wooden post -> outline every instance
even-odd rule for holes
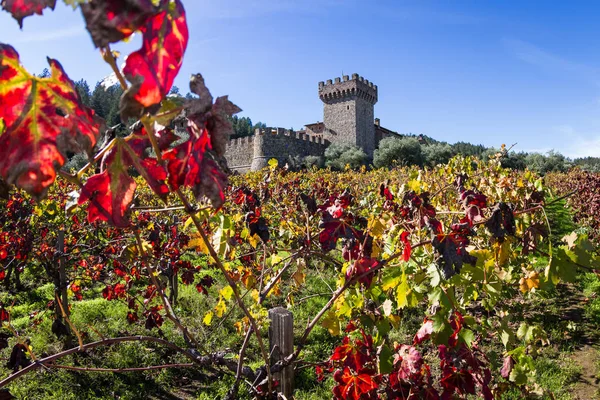
[[[271,365],[285,358],[293,353],[293,313],[282,307],[278,307],[268,311],[269,318],[271,322],[269,329],[270,350],[271,358]],[[293,365],[289,365],[280,372],[274,374],[274,378],[279,381],[279,385],[277,391],[282,394],[288,399],[292,400],[294,375],[294,369]]]
[[[67,283],[64,258],[64,230],[62,229],[58,231],[57,239],[56,248],[59,253],[59,285],[58,289],[61,302],[67,316],[67,318],[70,314],[68,303]]]

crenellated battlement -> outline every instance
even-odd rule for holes
[[[336,77],[334,80],[330,79],[325,82],[319,82],[318,86],[319,90],[319,96],[322,101],[326,103],[335,102],[342,100],[354,98],[362,98],[374,105],[378,99],[378,90],[377,86],[367,80],[363,77],[355,73],[351,77],[347,75],[341,77]]]
[[[229,141],[227,148],[226,157],[231,168],[240,171],[257,170],[265,167],[269,159],[274,158],[283,163],[289,161],[289,157],[304,157],[308,155],[323,156],[326,148],[329,146],[330,142],[322,137],[282,128],[266,127],[268,128],[256,128],[253,136],[233,139]]]
[[[283,128],[274,128],[269,127],[265,128],[256,128],[254,137],[259,136],[284,136],[293,139],[306,142],[313,143],[321,145],[328,145],[329,141],[319,136],[310,135],[305,133],[301,132],[294,131]]]

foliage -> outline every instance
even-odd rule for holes
[[[568,203],[575,211],[574,220],[578,225],[588,227],[590,236],[597,242],[600,238],[600,220],[597,215],[600,215],[600,174],[583,171],[579,169],[573,169],[565,174],[549,174],[545,178],[550,186],[561,196],[568,196]]]
[[[426,145],[421,147],[424,165],[431,167],[435,167],[439,164],[446,164],[454,155],[451,145],[438,143],[434,144]]]
[[[258,128],[266,128],[266,124],[259,122],[253,125],[252,120],[248,117],[239,117],[234,115],[231,119],[233,129],[233,133],[230,138],[238,138],[250,136],[254,136],[254,130]]]
[[[549,341],[541,325],[514,301],[549,296],[561,281],[573,281],[579,269],[590,270],[598,261],[585,234],[571,233],[553,242],[546,239],[545,187],[537,174],[504,169],[496,156],[485,162],[469,157],[454,157],[447,164],[424,170],[413,167],[351,172],[367,160],[363,151],[351,146],[329,146],[326,155],[328,165],[343,172],[327,170],[291,172],[273,162],[263,171],[229,179],[225,172],[224,150],[233,131],[232,116],[241,110],[225,96],[214,99],[200,74],[190,77],[191,96],[178,108],[166,99],[181,66],[188,39],[186,13],[180,0],[101,2],[93,1],[81,5],[89,33],[120,81],[120,120],[135,120],[120,136],[108,129],[106,144],[92,151],[103,130],[101,120],[84,104],[85,85],[75,86],[55,60],[50,60],[51,76],[39,77],[26,72],[12,46],[0,45],[1,192],[4,211],[0,216],[0,277],[6,287],[0,306],[2,341],[13,373],[0,383],[18,392],[18,379],[35,369],[70,369],[67,379],[86,372],[145,373],[159,369],[190,368],[210,382],[227,375],[228,389],[209,393],[232,399],[240,397],[273,398],[277,384],[273,374],[285,366],[299,367],[314,355],[305,350],[308,342],[336,343],[310,362],[319,380],[331,374],[332,397],[345,399],[491,397],[500,396],[507,387],[517,387],[524,393],[537,392],[535,353]],[[272,359],[267,345],[268,309],[282,305],[294,311],[310,299],[313,313],[298,313],[294,353]],[[376,166],[396,160],[401,164],[422,164],[421,144],[412,138],[385,140],[376,155]],[[136,29],[142,32],[142,47],[127,58],[123,77],[108,44],[126,38]],[[70,174],[62,170],[68,152],[88,151],[91,163]],[[169,127],[173,118],[184,114],[189,137],[179,139]],[[31,1],[28,10],[4,7],[18,19],[40,11],[40,1]],[[112,367],[94,371],[95,359],[104,348]],[[419,320],[399,335],[403,321],[412,314]],[[17,301],[32,293],[40,295],[34,306]],[[78,393],[83,397],[95,396],[96,387]],[[123,333],[116,318],[130,325]],[[35,344],[26,337],[40,331]],[[64,397],[64,387],[50,394]],[[324,276],[336,277],[332,286]],[[118,356],[110,350],[122,346]]]
[[[421,146],[419,142],[416,138],[411,137],[399,138],[391,137],[383,139],[379,144],[379,148],[375,150],[373,163],[377,167],[391,166],[398,165],[402,166],[419,165],[423,165],[423,156]]]
[[[546,156],[538,153],[532,153],[526,156],[526,163],[528,168],[542,175],[551,172],[564,172],[569,168],[569,163],[563,155],[554,151],[549,151]]]
[[[354,170],[364,164],[367,160],[367,155],[362,149],[356,146],[343,144],[332,144],[325,150],[325,165],[336,170],[343,170],[348,166]]]
[[[573,161],[573,165],[578,167],[582,170],[590,172],[600,173],[600,157],[586,157],[584,158],[578,158]]]

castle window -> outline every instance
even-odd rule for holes
[[[351,107],[347,106],[347,110],[351,109],[349,108]]]

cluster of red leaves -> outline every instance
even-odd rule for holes
[[[420,194],[410,191],[405,194],[401,203],[397,203],[387,183],[381,184],[379,190],[381,196],[385,198],[384,209],[393,212],[395,220],[404,222],[407,227],[420,229],[426,228],[431,232],[432,244],[438,255],[437,264],[444,278],[449,279],[461,270],[463,263],[475,264],[476,258],[468,254],[466,247],[469,242],[468,236],[473,235],[472,228],[474,223],[481,216],[481,209],[486,206],[486,197],[471,190],[467,192],[462,185],[464,177],[460,178],[459,195],[465,210],[466,216],[457,223],[451,225],[449,231],[445,234],[443,226],[436,216],[436,209],[430,202],[430,194],[426,192]],[[403,231],[400,237],[404,247],[403,258],[406,262],[410,258],[411,248],[408,231]]]
[[[49,8],[54,9],[57,0],[2,0],[0,3],[3,9],[9,12],[18,22],[20,27],[23,28],[23,20],[24,18],[35,14],[42,15],[45,8]]]
[[[233,189],[232,194],[232,198],[234,203],[242,206],[242,211],[245,213],[244,220],[251,236],[257,235],[264,243],[268,242],[270,238],[269,228],[266,220],[262,215],[261,201],[257,193],[256,193],[245,186],[243,187]]]
[[[17,260],[18,268],[21,268],[21,263],[27,260],[33,248],[34,234],[29,227],[33,205],[31,201],[26,199],[23,195],[17,193],[7,201],[0,216],[0,227],[2,227],[2,231],[0,231],[0,264],[3,268],[0,271],[0,280],[4,279],[6,275],[4,267]]]
[[[433,324],[431,320],[426,320],[414,339],[414,345],[396,345],[394,349],[392,371],[388,373],[379,373],[378,369],[380,353],[374,345],[372,337],[350,323],[346,330],[347,334],[323,368],[317,367],[317,375],[321,380],[325,371],[332,373],[336,384],[333,390],[334,399],[407,399],[448,400],[459,396],[480,394],[485,400],[493,398],[490,388],[491,374],[484,361],[485,357],[474,344],[470,348],[458,339],[463,326],[462,314],[455,312],[448,321],[453,331],[446,345],[439,345],[438,350],[441,375],[439,379],[441,394],[434,384],[430,367],[424,360],[417,346],[429,340],[433,333]]]
[[[18,53],[13,47],[0,43],[0,118],[6,127],[0,137],[0,176],[9,184],[14,184],[26,190],[32,195],[38,198],[45,197],[48,188],[55,180],[57,170],[65,164],[67,152],[79,153],[90,152],[96,142],[100,132],[101,123],[92,110],[82,105],[80,97],[73,83],[56,60],[48,59],[51,69],[51,77],[42,78],[32,75],[21,66]]]
[[[200,97],[187,102],[185,106],[190,138],[173,149],[172,144],[176,137],[167,129],[153,127],[152,133],[139,126],[129,137],[111,142],[112,147],[102,161],[100,173],[89,178],[82,189],[79,204],[90,201],[88,221],[104,220],[117,227],[126,227],[130,224],[127,215],[135,194],[136,186],[128,171],[134,167],[160,198],[166,201],[168,194],[184,186],[190,187],[198,200],[206,196],[217,209],[223,204],[227,177],[222,166],[226,147],[232,128],[228,118],[241,110],[224,96],[214,100],[199,74],[191,78],[190,89]],[[57,170],[64,165],[67,152],[79,153],[91,151],[101,133],[102,123],[91,110],[83,106],[74,85],[57,61],[50,59],[51,77],[42,78],[29,74],[20,64],[18,54],[11,46],[0,44],[0,119],[4,127],[0,137],[0,170],[1,188],[4,193],[7,184],[15,184],[38,198],[44,197],[50,184],[54,182]],[[103,47],[126,38],[138,29],[142,34],[142,47],[127,57],[123,73],[131,85],[121,98],[121,115],[123,122],[131,117],[140,118],[143,113],[156,113],[180,70],[189,38],[185,12],[181,0],[162,0],[155,2],[147,0],[105,1],[93,0],[81,5],[86,25],[96,46]],[[2,6],[20,21],[26,16],[38,13],[47,6],[54,6],[54,2],[3,0]],[[154,157],[148,155],[150,146],[155,151]]]
[[[392,370],[388,373],[378,373],[379,356],[378,349],[374,346],[373,338],[361,329],[357,329],[351,322],[345,330],[349,335],[344,337],[341,345],[337,347],[325,366],[325,370],[332,372],[336,384],[333,389],[334,399],[378,399],[382,398],[393,399],[440,399],[438,393],[433,386],[430,368],[424,361],[420,353],[415,347],[407,345],[397,345],[394,350]],[[317,374],[321,380],[324,372],[322,367],[317,367]]]

